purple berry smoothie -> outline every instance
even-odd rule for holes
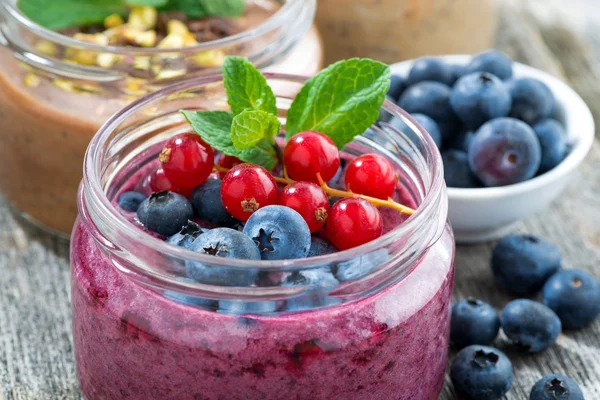
[[[450,318],[450,303],[453,280],[453,239],[448,229],[402,281],[378,293],[354,302],[317,310],[266,316],[255,315],[242,317],[217,313],[176,302],[157,292],[136,283],[118,271],[102,252],[91,234],[79,219],[71,244],[73,328],[77,374],[82,390],[88,400],[105,399],[221,399],[225,400],[248,399],[365,399],[436,400],[442,388],[446,364]],[[396,211],[382,209],[386,232],[392,229],[404,220]],[[121,190],[143,189],[142,169]]]

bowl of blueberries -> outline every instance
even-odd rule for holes
[[[458,242],[468,243],[498,239],[511,230],[516,222],[544,208],[561,194],[576,168],[584,159],[592,145],[594,136],[594,122],[590,111],[583,100],[568,86],[557,78],[532,67],[514,62],[505,54],[494,49],[477,55],[454,55],[421,58],[392,65],[392,83],[387,99],[406,111],[432,136],[442,155],[449,198],[449,218]],[[387,120],[382,116],[380,125],[388,124],[401,131],[409,131],[403,122],[395,119]]]

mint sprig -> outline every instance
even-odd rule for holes
[[[274,115],[277,115],[276,99],[264,76],[245,58],[234,56],[230,56],[225,59],[222,68],[224,84],[227,93],[228,103],[232,111],[235,115],[239,114],[248,109],[255,110],[261,110]]]
[[[236,17],[244,13],[246,0],[19,0],[18,7],[28,18],[40,25],[53,30],[58,30],[75,26],[82,27],[92,25],[102,24],[105,18],[113,14],[125,15],[129,6],[146,6],[155,7],[162,11],[170,11],[174,10],[182,12],[192,18],[201,18],[213,16]]]
[[[281,123],[275,115],[259,110],[245,110],[233,118],[231,129],[231,139],[234,146],[239,150],[249,149],[256,145],[263,139],[269,143],[274,144],[274,138],[279,134]]]
[[[310,130],[317,131],[327,135],[333,140],[340,150],[356,136],[361,134],[377,120],[380,108],[383,103],[390,84],[390,69],[388,65],[374,60],[354,58],[349,60],[340,61],[328,67],[311,79],[307,81],[293,102],[287,114],[286,135],[287,139],[300,132]]]

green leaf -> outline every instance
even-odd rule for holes
[[[280,130],[281,124],[277,117],[271,114],[258,110],[246,110],[234,117],[231,129],[231,139],[235,147],[240,150],[248,149],[254,146],[264,138],[270,143],[274,143],[274,137],[277,136]]]
[[[162,7],[168,4],[169,0],[125,0],[126,5],[131,6],[144,6],[157,8]]]
[[[192,111],[180,110],[192,127],[202,138],[207,143],[216,150],[231,156],[237,157],[243,161],[260,165],[269,170],[273,169],[277,162],[277,157],[272,144],[265,139],[263,139],[256,143],[255,147],[242,150],[237,149],[232,142],[230,135],[234,117],[232,113],[221,111],[200,111],[196,112]]]
[[[329,136],[340,150],[356,136],[361,134],[376,121],[390,85],[390,70],[388,65],[368,59],[355,59],[340,61],[328,67],[311,79],[307,81],[293,102],[287,114],[286,133],[286,138],[291,138],[294,134],[308,130],[318,131]]]
[[[123,0],[19,0],[18,5],[21,11],[29,18],[36,23],[46,28],[54,30],[58,30],[74,26],[85,26],[103,23],[104,19],[108,16],[116,13],[123,14],[127,11]]]
[[[232,112],[236,115],[248,109],[253,110],[261,110],[274,115],[277,115],[276,99],[264,76],[245,58],[234,56],[226,57],[222,68],[224,83],[228,98],[228,104],[230,105]]]
[[[204,8],[202,0],[168,0],[166,5],[159,10],[162,11],[170,11],[175,10],[183,12],[190,18],[203,18],[208,16],[208,14]]]
[[[231,17],[239,16],[243,14],[245,10],[245,0],[202,0],[201,2],[204,8],[208,15],[216,16]]]

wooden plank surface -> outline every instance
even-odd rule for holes
[[[68,243],[41,233],[14,219],[5,202],[0,197],[0,400],[60,399],[73,400],[80,398],[75,376],[70,328],[70,296]],[[596,56],[600,47],[590,50],[589,43],[597,43],[594,38],[584,41],[572,33],[574,29],[565,29],[540,17],[534,6],[525,13],[503,8],[498,46],[519,60],[564,77],[578,90],[593,109],[595,115],[600,117],[600,78]],[[563,252],[565,268],[585,268],[600,277],[600,209],[597,205],[600,193],[600,147],[598,141],[562,199],[543,212],[523,222],[518,231],[540,234],[557,244]],[[501,337],[496,344],[510,356],[515,368],[515,383],[506,400],[527,399],[530,388],[538,378],[549,373],[565,373],[580,383],[588,400],[600,399],[600,320],[590,327],[581,331],[564,333],[553,348],[541,354],[533,355],[519,353]],[[473,296],[485,299],[500,309],[510,298],[495,288],[489,267],[491,244],[458,247],[455,298]],[[440,398],[444,400],[456,399],[451,386],[447,384]],[[577,4],[593,4],[591,0],[575,0]],[[529,6],[542,3],[535,0]]]

